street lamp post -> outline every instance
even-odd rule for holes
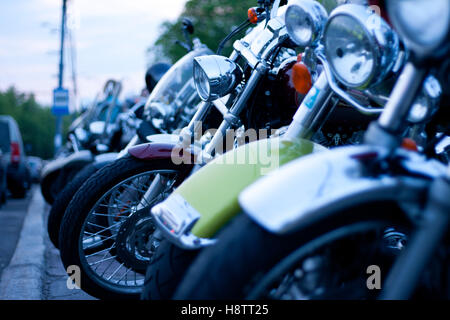
[[[63,83],[64,61],[64,46],[65,34],[66,18],[67,4],[67,0],[62,0],[62,17],[61,26],[60,49],[60,56],[59,69],[58,84],[58,88],[54,91],[59,90],[63,90]],[[62,144],[62,120],[63,114],[57,113],[59,112],[54,112],[56,116],[56,127],[54,140],[55,154],[57,153],[60,148]],[[55,97],[54,98],[54,110],[56,106]]]

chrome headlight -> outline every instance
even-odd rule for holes
[[[397,35],[382,18],[365,6],[352,4],[347,4],[339,7],[332,12],[325,29],[324,42],[327,59],[330,64],[331,69],[340,82],[349,87],[360,89],[365,89],[382,81],[395,64],[398,56],[399,48],[399,41]]]
[[[285,14],[285,23],[287,31],[292,41],[299,46],[304,47],[316,45],[322,37],[324,28],[328,17],[327,11],[325,9],[321,4],[316,1],[310,0],[295,0],[289,2],[289,4]]]
[[[434,53],[445,42],[450,31],[450,0],[390,0],[388,3],[388,9],[391,20],[396,29],[403,38],[409,48],[413,50],[418,55],[423,57]]]
[[[200,97],[203,101],[213,101],[229,94],[242,79],[242,71],[240,67],[231,60],[225,57],[216,55],[206,56],[196,57],[194,60],[194,80],[197,91]]]

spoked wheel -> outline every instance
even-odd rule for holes
[[[375,299],[380,292],[375,286],[377,282],[366,284],[372,271],[367,271],[370,265],[380,271],[379,277],[381,289],[382,276],[390,269],[394,259],[400,252],[406,242],[406,235],[400,232],[391,231],[387,232],[386,225],[378,221],[369,221],[346,226],[322,235],[301,247],[280,262],[269,272],[264,276],[248,295],[248,299],[302,300],[309,299]]]
[[[159,241],[153,237],[155,228],[150,213],[151,207],[165,199],[171,192],[178,180],[182,178],[183,167],[175,165],[168,161],[145,162],[131,158],[125,158],[103,168],[86,181],[69,205],[61,226],[60,239],[61,257],[65,266],[78,265],[81,270],[81,288],[90,294],[100,298],[138,298],[142,289],[146,267]]]
[[[370,276],[367,272],[369,266],[377,266],[381,269],[381,282],[389,271],[391,265],[406,243],[410,228],[410,223],[395,204],[387,203],[369,203],[371,204],[340,211],[333,218],[318,220],[288,234],[278,235],[270,232],[260,226],[244,214],[239,215],[219,233],[216,245],[203,249],[187,271],[177,289],[174,299],[332,299],[369,299],[379,294],[380,290],[370,290],[366,284]]]
[[[152,236],[155,229],[149,210],[153,205],[162,201],[169,195],[176,179],[177,172],[172,170],[157,170],[143,173],[133,176],[118,184],[103,196],[91,210],[84,223],[80,237],[80,252],[81,262],[98,276],[117,285],[134,286],[141,286],[144,272],[157,242],[154,241]],[[153,182],[153,187],[159,188],[156,195],[149,199],[144,197],[147,190],[151,187]]]

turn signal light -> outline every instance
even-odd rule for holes
[[[250,23],[255,24],[258,22],[258,16],[256,10],[257,9],[253,7],[248,9],[248,19]]]
[[[401,146],[402,148],[407,150],[412,151],[418,152],[418,147],[415,141],[409,138],[404,138]]]
[[[307,66],[300,61],[300,62],[295,63],[292,69],[291,79],[295,89],[297,92],[303,95],[306,95],[312,87],[312,78]]]

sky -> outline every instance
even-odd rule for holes
[[[146,49],[157,39],[160,25],[165,20],[174,21],[181,13],[186,0],[68,0],[68,26],[71,28],[76,49],[77,80],[80,102],[94,99],[106,80],[110,78],[122,80],[123,84],[122,96],[139,93],[145,85],[144,78],[147,62]],[[59,34],[62,0],[0,0],[0,90],[4,90],[12,85],[22,92],[34,93],[39,103],[50,106],[52,102],[52,92],[58,83],[59,45]],[[64,74],[64,87],[72,88],[71,67],[67,62]]]

